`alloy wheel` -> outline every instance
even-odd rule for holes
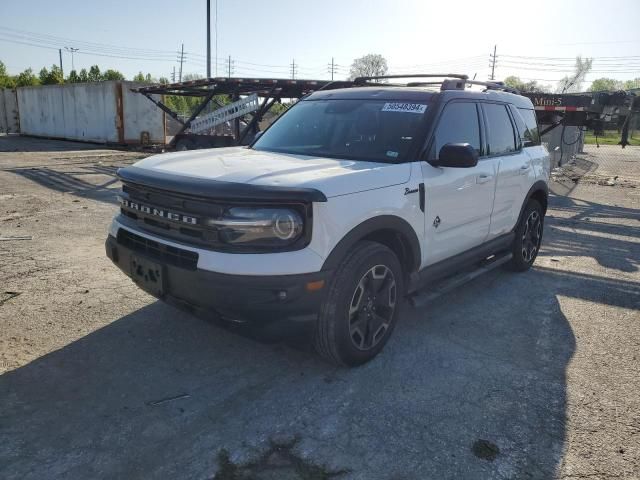
[[[384,336],[391,323],[395,309],[397,292],[395,278],[391,269],[384,265],[376,265],[367,271],[362,277],[357,285],[351,300],[349,311],[349,334],[354,346],[360,350],[368,350],[376,346]]]
[[[522,256],[524,261],[528,263],[534,259],[540,246],[542,231],[542,223],[540,215],[537,211],[533,210],[528,216],[525,225],[524,231],[522,237]]]

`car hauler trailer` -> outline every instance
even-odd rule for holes
[[[304,80],[253,78],[210,78],[185,82],[136,88],[132,90],[145,96],[180,124],[180,128],[167,145],[183,150],[249,144],[259,129],[259,123],[274,104],[284,99],[298,99],[314,91],[367,85],[375,86],[380,84],[358,80],[352,81]],[[596,137],[607,127],[612,127],[621,131],[620,145],[624,148],[628,143],[630,119],[640,111],[640,97],[630,92],[620,91],[616,92],[596,92],[569,94],[521,93],[532,100],[538,123],[545,126],[541,134],[548,132],[559,126],[574,126],[595,131]],[[467,75],[453,74],[429,74],[425,77],[442,77],[447,81],[418,81],[403,85],[408,86],[446,89],[451,87],[464,88],[476,86],[520,93],[514,89],[506,87],[502,82],[481,82],[468,79]],[[171,95],[201,98],[200,102],[188,119],[182,119],[179,114],[152,95]],[[424,79],[425,75],[394,75],[385,77],[383,86],[394,86],[394,79],[419,77]],[[232,135],[221,135],[213,133],[217,126],[232,123]],[[232,102],[224,105],[216,99],[219,95],[227,96]],[[207,113],[201,114],[211,103],[219,107]]]
[[[284,99],[298,99],[314,91],[328,87],[337,88],[350,86],[351,82],[334,82],[323,80],[300,80],[253,78],[210,78],[178,83],[140,87],[132,90],[145,96],[181,125],[179,129],[168,144],[180,150],[241,145],[249,142],[258,131],[259,123],[274,104]],[[161,99],[154,98],[153,95],[171,95],[187,97],[196,97],[201,100],[189,118],[183,119]],[[217,135],[212,133],[219,125],[232,123],[232,135]],[[231,102],[227,104],[218,101],[219,96],[227,96]],[[201,115],[210,105],[216,105],[216,109]]]
[[[608,125],[621,131],[621,139],[619,143],[624,149],[628,144],[629,129],[633,116],[640,112],[640,96],[624,91],[616,92],[596,92],[569,94],[522,93],[531,100],[536,111],[536,116],[539,124],[548,126],[540,134],[546,133],[559,126],[575,126],[594,131],[596,137],[602,134]]]

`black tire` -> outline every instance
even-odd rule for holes
[[[320,311],[315,332],[314,344],[318,353],[328,361],[337,365],[354,366],[360,365],[372,359],[381,351],[395,327],[399,308],[404,295],[403,273],[401,265],[393,251],[381,244],[369,241],[361,241],[352,248],[336,271]]]
[[[543,210],[539,202],[531,198],[527,203],[515,232],[515,238],[512,247],[513,257],[507,266],[511,271],[522,272],[528,270],[533,264],[539,251],[544,227],[544,215]]]

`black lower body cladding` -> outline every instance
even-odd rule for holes
[[[310,283],[329,279],[331,272],[325,271],[309,274],[266,276],[232,275],[197,269],[184,268],[170,263],[157,256],[139,252],[119,243],[113,236],[109,236],[105,244],[107,256],[125,273],[149,293],[171,304],[227,320],[262,324],[274,321],[315,321],[325,292],[325,288],[311,289],[306,286]],[[140,264],[153,265],[162,272],[155,279],[161,284],[150,287],[135,271],[136,260]]]

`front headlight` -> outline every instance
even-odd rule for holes
[[[302,216],[296,210],[287,208],[271,208],[233,207],[227,209],[221,218],[208,220],[206,223],[210,226],[218,229],[218,238],[221,242],[231,245],[244,245],[250,247],[286,247],[292,245],[302,237],[304,229],[304,224]]]

